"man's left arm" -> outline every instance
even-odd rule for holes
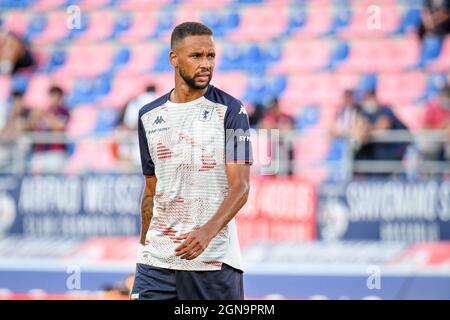
[[[231,163],[226,165],[226,172],[229,186],[228,193],[223,202],[213,217],[202,227],[187,234],[177,237],[178,240],[185,240],[182,244],[176,248],[176,255],[183,259],[192,260],[199,256],[207,247],[209,243],[235,216],[247,201],[250,187],[249,185],[250,165],[246,164]]]

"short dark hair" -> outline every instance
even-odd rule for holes
[[[205,35],[212,36],[213,34],[212,30],[207,26],[201,23],[197,22],[185,22],[176,26],[172,32],[171,37],[171,48],[173,49],[175,44],[179,41],[184,39],[186,36]]]
[[[60,94],[58,95],[63,96],[64,93],[62,89],[58,86],[53,86],[49,89],[49,93],[52,94]]]

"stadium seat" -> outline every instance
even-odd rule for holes
[[[277,73],[287,73],[285,74],[303,72],[309,72],[317,70],[325,65],[330,56],[330,42],[326,40],[312,40],[307,42],[298,40],[294,40],[286,43],[280,61],[269,67],[270,72]]]
[[[48,91],[52,83],[50,77],[46,75],[36,75],[31,78],[26,91],[24,98],[24,103],[31,108],[45,108],[49,106],[49,100]]]
[[[426,87],[426,80],[424,74],[421,72],[414,71],[412,72],[397,74],[383,74],[379,75],[377,89],[378,98],[382,101],[395,106],[396,107],[408,106],[418,99]]]
[[[3,18],[3,24],[5,28],[19,35],[25,35],[25,34],[27,30],[28,22],[28,18],[25,12],[19,11],[12,11],[6,15],[7,16]]]
[[[273,7],[263,6],[247,6],[241,14],[241,20],[239,26],[234,30],[229,33],[229,39],[233,41],[264,41],[273,39],[282,34],[286,29],[289,21],[286,8],[278,5]],[[272,19],[273,12],[277,12],[277,19]]]
[[[113,52],[111,45],[107,44],[101,45],[92,45],[74,46],[69,50],[65,64],[54,72],[57,74],[64,74],[76,77],[94,77],[109,70],[112,64]]]
[[[423,39],[422,43],[422,47],[420,59],[416,67],[421,68],[425,68],[430,62],[434,61],[439,57],[442,47],[442,40],[440,37],[436,36],[427,36]]]
[[[99,172],[115,172],[119,168],[115,157],[113,153],[112,145],[114,141],[110,138],[106,138],[102,139],[84,139],[77,143],[74,153],[70,158],[64,170],[66,174],[79,174],[88,173],[92,171]]]
[[[130,48],[131,50],[130,54],[129,61],[115,69],[121,74],[131,74],[144,73],[149,71],[154,67],[157,56],[157,50],[153,44],[137,44]],[[168,59],[168,56],[165,57]]]
[[[442,46],[442,49],[438,57],[434,60],[429,62],[426,68],[426,69],[431,71],[434,72],[444,72],[450,70],[450,36],[447,36],[444,40],[444,42]]]
[[[418,130],[423,129],[423,123],[425,108],[419,105],[409,105],[401,107],[393,109],[395,113],[404,124],[411,130]]]
[[[414,7],[406,10],[401,19],[401,20],[400,24],[397,30],[395,30],[394,34],[404,34],[411,31],[415,31],[419,28],[421,21],[421,9],[418,7]]]
[[[106,11],[101,11],[90,14],[89,20],[90,20],[89,26],[85,32],[78,36],[76,42],[85,43],[92,43],[106,39],[112,34],[113,30],[114,23],[114,19],[111,13]]]
[[[30,41],[37,46],[41,45],[45,45],[52,44],[61,40],[67,36],[69,32],[66,25],[67,17],[66,13],[62,11],[57,11],[59,12],[48,13],[47,24],[44,30],[40,33],[31,38]]]
[[[118,118],[119,114],[118,110],[108,108],[110,109],[100,109],[98,113],[97,121],[95,127],[95,132],[98,133],[105,133],[112,132],[112,131],[117,125]]]
[[[97,110],[94,105],[86,104],[82,104],[71,110],[71,114],[70,119],[68,124],[67,133],[69,137],[75,138],[92,133],[94,130],[97,122],[98,114]]]
[[[48,12],[52,10],[54,10],[58,8],[62,8],[63,6],[66,2],[66,0],[41,0],[39,1],[35,1],[35,2],[31,8],[34,12]]]
[[[47,23],[47,19],[45,15],[36,14],[31,17],[29,21],[26,33],[24,37],[28,40],[31,39],[39,34],[45,30]]]
[[[232,93],[233,96],[238,97],[243,97],[245,92],[245,88],[247,87],[247,78],[245,74],[237,71],[232,72],[220,73],[215,74],[211,82],[215,86],[216,86],[222,90]]]
[[[131,25],[128,29],[124,29],[127,27],[126,22],[127,22],[124,16],[121,21],[122,25],[116,25],[117,28],[122,28],[119,33],[115,38],[122,43],[127,43],[138,42],[147,38],[151,36],[155,32],[157,25],[157,12],[148,10],[147,11],[139,12],[134,15],[131,20]]]
[[[90,10],[99,9],[107,5],[111,0],[85,0],[77,4],[80,8],[82,10]]]
[[[306,14],[306,22],[303,27],[298,29],[297,31],[293,32],[293,37],[302,39],[307,38],[315,37],[322,34],[326,33],[330,28],[332,21],[332,7],[329,5],[314,2],[309,4]]]

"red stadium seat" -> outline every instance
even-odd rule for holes
[[[424,74],[418,70],[414,72],[411,72],[399,74],[381,74],[378,79],[377,91],[378,97],[381,101],[395,106],[396,107],[408,106],[423,93],[426,87],[426,78]]]
[[[154,44],[147,43],[143,43],[132,46],[130,59],[127,64],[120,69],[117,74],[120,76],[132,74],[138,74],[147,72],[153,67],[158,55],[158,51]]]
[[[137,12],[143,10],[147,10],[150,8],[156,9],[156,8],[167,4],[171,1],[169,0],[123,0],[117,3],[119,4],[115,7],[121,10],[129,10]]]
[[[52,83],[50,77],[45,75],[34,75],[30,80],[24,98],[24,103],[31,108],[46,108],[49,104],[49,98],[48,91]]]
[[[112,138],[106,138],[102,139],[85,139],[77,143],[74,153],[69,160],[64,170],[66,174],[81,174],[89,170],[115,172],[118,168],[118,164],[113,152],[112,144],[113,142]]]
[[[444,41],[442,49],[440,54],[437,60],[432,61],[428,64],[427,69],[432,71],[435,72],[447,72],[450,68],[450,36],[447,36]]]
[[[268,6],[256,6],[254,5],[246,7],[241,15],[241,22],[239,27],[229,33],[229,39],[235,41],[264,41],[269,40],[282,33],[287,28],[288,22],[287,8],[278,4],[270,7]],[[276,14],[277,18],[273,19],[274,11]]]
[[[230,93],[236,97],[242,97],[245,95],[245,91],[247,86],[247,77],[244,73],[240,72],[228,72],[226,73],[218,73],[214,75],[211,84],[212,84],[220,89]]]
[[[106,39],[112,33],[114,25],[114,19],[111,13],[106,11],[101,11],[90,14],[89,18],[89,22],[88,29],[83,33],[77,37],[76,42],[94,42]]]
[[[17,34],[22,35],[26,32],[28,24],[28,18],[25,12],[19,11],[13,11],[9,13],[8,13],[4,19],[4,26],[11,31]]]
[[[302,39],[306,37],[308,38],[316,36],[325,32],[328,30],[331,24],[332,16],[332,6],[324,3],[328,1],[319,1],[323,3],[312,3],[308,5],[307,15],[306,20],[306,24],[299,31],[294,34],[294,38],[298,38]]]
[[[67,59],[65,64],[54,73],[57,75],[63,75],[63,74],[75,77],[93,77],[105,72],[108,71],[111,66],[113,53],[112,50],[112,46],[108,44],[96,45],[74,46],[69,50]]]
[[[423,129],[423,121],[425,109],[423,106],[417,105],[409,105],[409,106],[397,108],[393,109],[395,113],[409,129],[414,130],[418,130]]]
[[[77,137],[91,133],[94,131],[96,125],[98,114],[98,112],[94,106],[88,104],[86,105],[80,105],[75,108],[71,111],[71,115],[67,130],[67,134],[71,137]]]
[[[411,38],[399,40],[393,39],[364,40],[352,41],[348,58],[336,68],[337,71],[346,72],[359,72],[361,73],[401,71],[417,62],[420,54],[420,47],[417,41]]]
[[[205,9],[211,9],[215,8],[220,9],[234,1],[232,0],[218,0],[214,1],[206,0],[184,0],[183,3],[190,6]]]
[[[312,71],[319,69],[321,67],[325,66],[330,56],[330,42],[325,40],[314,40],[306,42],[298,40],[294,40],[287,43],[284,48],[280,62],[270,67],[270,70],[275,73],[292,73]]]
[[[48,14],[48,22],[46,27],[44,31],[35,36],[31,39],[32,43],[36,45],[42,45],[53,44],[64,38],[69,33],[69,29],[67,27],[67,14],[63,11],[61,12],[56,12]]]
[[[107,5],[110,0],[89,0],[87,1],[82,1],[81,3],[77,4],[80,8],[82,10],[86,10],[99,9],[104,6]]]
[[[337,90],[334,90],[334,80],[332,74],[327,73],[310,75],[306,77],[302,75],[294,75],[289,77],[287,87],[280,98],[280,106],[287,112],[293,115],[297,115],[300,107],[307,105],[327,105],[338,99],[341,93]]]
[[[157,24],[157,12],[154,10],[148,10],[136,13],[133,17],[132,23],[130,29],[123,33],[118,37],[118,40],[123,43],[137,42],[148,37],[153,34],[156,28]]]
[[[38,12],[47,12],[63,6],[66,2],[66,0],[38,0],[31,8],[33,11]]]
[[[101,100],[99,104],[102,106],[116,108],[122,108],[132,99],[136,97],[144,91],[146,86],[148,82],[145,77],[139,76],[124,76],[118,77],[116,76],[113,80],[111,89],[109,94]],[[156,86],[158,86],[158,82],[155,81]]]

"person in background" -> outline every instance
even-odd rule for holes
[[[0,20],[0,75],[10,75],[16,73],[19,69],[30,67],[34,65],[34,60],[32,55],[27,45],[19,36],[12,32],[2,27]]]
[[[135,167],[140,165],[140,155],[138,143],[135,139],[130,140],[125,138],[129,135],[128,134],[137,130],[137,123],[136,119],[138,118],[139,111],[141,107],[153,101],[157,98],[155,85],[149,84],[144,92],[134,99],[133,99],[126,105],[118,119],[117,127],[115,131],[116,141],[113,146],[113,152],[125,170]]]
[[[450,0],[425,0],[422,12],[422,21],[419,27],[418,32],[419,37],[422,41],[426,36],[433,36],[444,37],[450,33]]]
[[[356,103],[355,99],[355,95],[353,90],[348,89],[344,91],[342,96],[342,100],[337,112],[336,116],[331,129],[331,135],[336,138],[350,138],[352,130],[355,127],[358,116],[361,111],[361,107]]]
[[[408,144],[404,143],[370,142],[370,135],[378,131],[389,130],[407,130],[407,128],[399,118],[395,114],[389,106],[383,105],[378,102],[375,91],[367,91],[363,97],[360,114],[356,122],[355,134],[354,135],[359,146],[355,154],[355,160],[388,160],[398,161],[402,160]]]
[[[278,99],[274,99],[270,105],[269,108],[264,114],[258,124],[259,129],[280,129],[280,153],[279,151],[280,158],[279,175],[292,175],[294,172],[294,154],[293,139],[292,135],[294,130],[295,123],[295,119],[291,116],[283,112],[279,105]]]
[[[23,93],[19,91],[14,91],[11,96],[12,100],[10,106],[6,106],[1,110],[5,112],[2,117],[0,133],[0,165],[12,165],[13,159],[13,152],[16,151],[26,152],[27,151],[21,148],[24,146],[16,144],[17,138],[20,133],[30,130],[30,120],[31,110],[24,105]]]
[[[427,141],[420,145],[420,150],[423,157],[428,160],[450,160],[450,85],[446,85],[441,90],[438,96],[427,103],[423,121],[423,128],[427,130],[442,130],[447,132],[448,139],[448,143],[434,143]]]
[[[57,134],[64,133],[70,118],[70,114],[68,109],[64,104],[64,92],[59,86],[53,86],[49,89],[50,103],[48,109],[39,109],[32,113],[31,120],[31,129],[36,132],[41,133],[53,133]],[[33,149],[33,154],[31,162],[31,170],[35,173],[40,173],[59,172],[63,169],[66,160],[67,144],[63,143],[37,143]]]

